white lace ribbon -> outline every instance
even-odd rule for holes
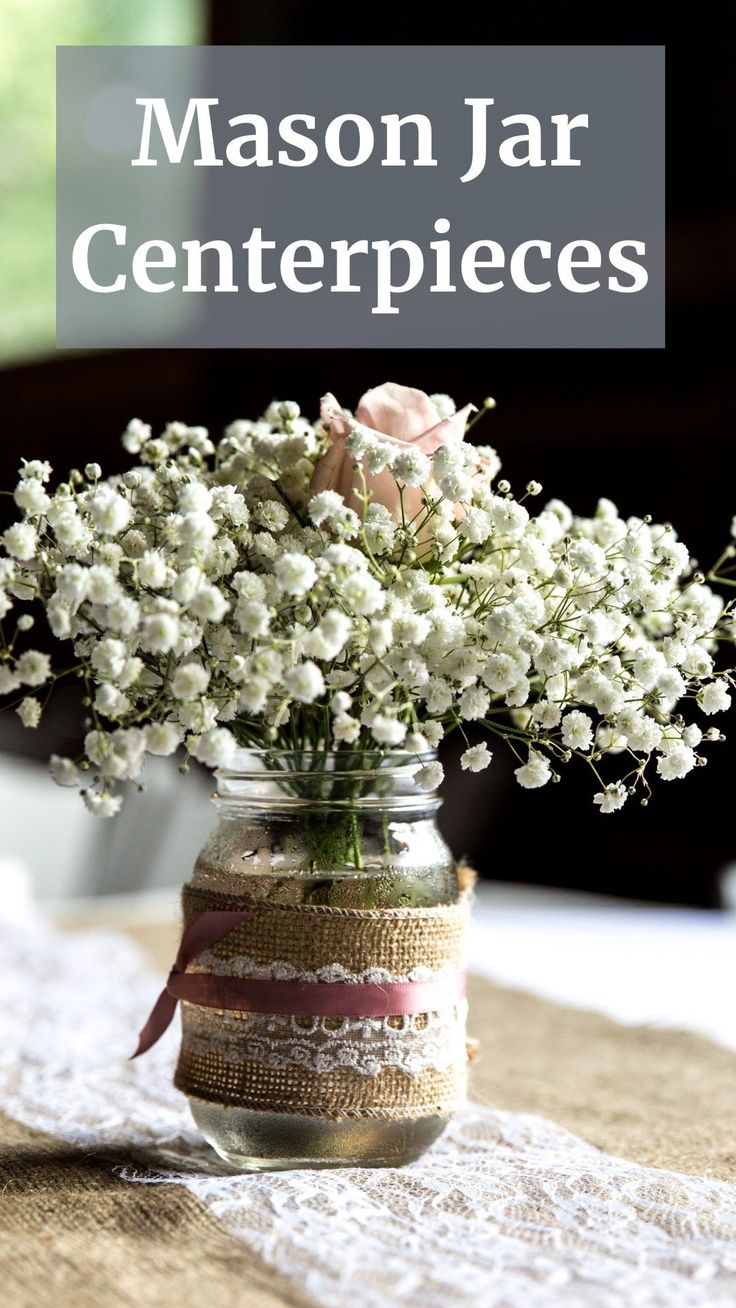
[[[546,1120],[473,1106],[458,1118],[442,1140],[418,1163],[404,1169],[228,1175],[197,1138],[184,1099],[170,1084],[177,1037],[169,1030],[144,1061],[128,1062],[140,1016],[157,994],[158,981],[143,969],[137,949],[119,935],[97,933],[69,935],[1,928],[0,933],[0,1107],[14,1118],[78,1146],[132,1150],[142,1161],[125,1174],[133,1182],[175,1182],[189,1188],[229,1230],[323,1305],[339,1308],[515,1308],[732,1308],[736,1295],[736,1186],[647,1168],[602,1153]]]

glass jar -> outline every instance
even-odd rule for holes
[[[200,959],[194,969],[237,978],[296,981],[324,996],[331,982],[391,984],[460,976],[464,909],[455,862],[434,821],[441,799],[417,787],[417,756],[346,751],[273,752],[241,749],[230,768],[217,772],[216,822],[184,891],[184,914],[187,925],[202,912],[248,909],[253,915]],[[183,1042],[176,1083],[188,1096],[193,1116],[204,1137],[222,1158],[243,1171],[296,1167],[395,1166],[414,1160],[437,1138],[465,1094],[465,1002],[458,990],[429,1012],[381,1016],[310,1015],[221,1010],[182,1003]]]

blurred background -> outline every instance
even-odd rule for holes
[[[328,7],[250,0],[0,0],[0,415],[0,486],[12,488],[21,456],[47,458],[61,471],[95,458],[110,472],[126,465],[118,437],[132,415],[160,427],[173,418],[208,426],[216,433],[235,417],[256,416],[274,397],[296,399],[311,416],[328,388],[353,407],[364,389],[388,379],[478,402],[491,393],[499,404],[479,430],[479,438],[498,447],[512,485],[540,479],[546,495],[563,497],[576,511],[591,513],[602,493],[616,501],[623,513],[648,513],[675,526],[705,567],[719,555],[736,509],[736,488],[731,467],[736,409],[731,321],[736,279],[734,260],[736,108],[725,9],[709,14],[707,36],[694,43],[689,29],[667,39],[668,113],[668,348],[660,351],[169,351],[56,352],[54,346],[54,48],[56,44],[327,43],[365,40],[366,33]],[[721,903],[724,871],[736,858],[733,816],[736,728],[728,744],[714,747],[710,764],[681,783],[661,784],[647,810],[631,807],[609,820],[593,809],[587,773],[568,769],[564,785],[528,794],[514,784],[511,760],[497,749],[490,773],[459,775],[454,741],[447,742],[443,829],[458,855],[467,855],[485,878],[711,908]],[[204,774],[183,778],[164,762],[152,770],[145,794],[132,796],[116,822],[96,823],[72,795],[55,789],[44,770],[48,752],[75,753],[78,720],[73,688],[59,693],[39,730],[25,731],[14,713],[0,715],[0,853],[11,876],[14,859],[29,862],[43,896],[109,892],[179,883],[209,822],[209,780]],[[663,42],[668,34],[640,17],[636,32],[576,20],[569,10],[557,22],[536,22],[537,42]],[[455,3],[451,36],[458,43],[518,43],[520,31],[494,8]],[[375,41],[445,43],[447,19],[422,20],[371,5],[371,36]]]

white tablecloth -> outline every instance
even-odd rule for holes
[[[0,1108],[16,1119],[80,1148],[123,1149],[140,1160],[124,1173],[131,1184],[179,1183],[197,1197],[223,1227],[325,1308],[726,1308],[736,1302],[736,1186],[659,1171],[604,1154],[548,1120],[474,1105],[461,1115],[443,1138],[419,1163],[398,1171],[359,1170],[233,1176],[200,1144],[183,1100],[170,1083],[177,1036],[173,1027],[144,1060],[127,1062],[134,1036],[160,985],[129,940],[100,930],[76,934],[55,931],[38,921],[0,927]],[[633,909],[594,910],[561,902],[524,908],[522,892],[481,894],[472,948],[473,963],[490,975],[635,1018],[683,1021],[687,1009],[702,1027],[708,1003],[717,1003],[723,957],[734,932],[730,921]],[[684,1005],[686,986],[678,986],[680,1005],[665,1002],[666,980],[675,983],[679,966],[700,989],[702,1013]],[[657,982],[647,988],[650,950]]]

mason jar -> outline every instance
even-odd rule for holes
[[[206,913],[228,915],[206,920],[236,924],[193,961],[188,972],[205,973],[212,992],[206,1003],[182,1002],[182,1043],[176,1079],[206,1140],[228,1164],[243,1170],[349,1166],[396,1166],[415,1160],[439,1135],[466,1095],[466,1059],[463,955],[469,893],[435,821],[441,799],[417,785],[417,769],[433,758],[343,750],[275,751],[241,749],[230,767],[217,773],[216,821],[182,896],[185,928]]]

